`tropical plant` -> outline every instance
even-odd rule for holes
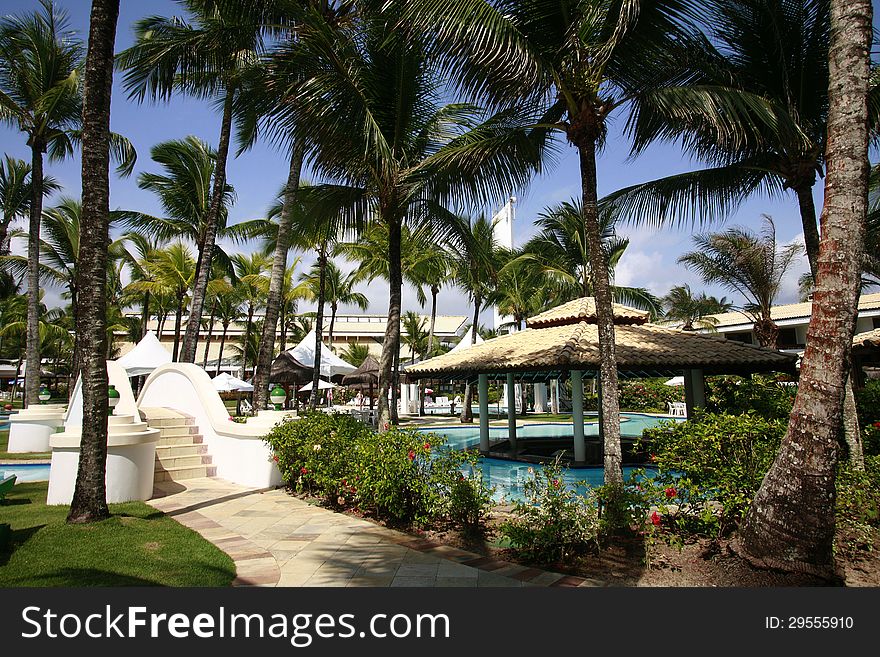
[[[682,330],[691,331],[701,329],[713,331],[717,323],[717,319],[712,316],[730,311],[734,305],[724,297],[718,299],[703,292],[696,296],[692,292],[689,285],[685,284],[672,287],[662,300],[664,311],[663,316],[667,321],[678,322],[682,323]]]
[[[403,335],[402,342],[409,348],[410,352],[411,363],[414,363],[417,356],[423,357],[428,347],[428,334],[425,329],[426,319],[413,311],[408,311],[403,314],[402,321]]]
[[[28,216],[33,192],[30,180],[31,166],[22,160],[6,155],[3,161],[0,161],[0,255],[7,255],[9,251],[9,231],[12,224],[15,220]],[[43,195],[47,196],[60,189],[60,185],[53,178],[43,175]]]
[[[234,102],[243,89],[242,80],[254,66],[258,66],[263,47],[263,31],[260,24],[260,13],[252,3],[222,3],[184,0],[182,4],[191,18],[150,16],[137,22],[135,26],[135,44],[117,56],[117,65],[125,71],[124,84],[130,97],[142,101],[148,96],[154,100],[168,100],[175,91],[202,98],[212,98],[223,105],[218,147],[213,169],[213,184],[205,217],[203,240],[198,243],[200,255],[182,356],[185,362],[194,362],[202,312],[213,260],[215,243],[221,223],[220,219],[226,193],[226,166],[231,138]]]
[[[697,250],[683,254],[678,261],[698,273],[706,284],[720,284],[742,295],[746,299],[742,310],[754,321],[754,333],[760,345],[777,348],[778,329],[771,314],[773,304],[780,290],[784,275],[801,251],[800,244],[777,246],[775,228],[771,217],[764,215],[764,228],[759,235],[745,228],[735,227],[722,232],[694,236],[693,240]]]
[[[287,68],[306,81],[298,88],[298,123],[313,144],[314,169],[336,184],[317,186],[317,193],[346,216],[387,225],[390,292],[388,316],[380,366],[379,425],[383,431],[392,419],[388,399],[395,356],[399,352],[402,278],[401,235],[404,224],[442,222],[448,214],[442,204],[453,199],[461,203],[485,203],[508,193],[503,190],[524,184],[537,165],[544,142],[523,127],[535,123],[521,112],[509,112],[489,117],[467,104],[439,104],[444,81],[436,59],[430,58],[423,38],[399,27],[397,8],[387,4],[380,8],[365,2],[360,8],[358,36],[339,35],[335,38],[310,41],[306,46],[282,54]]]
[[[328,343],[332,350],[334,326],[339,305],[354,305],[365,311],[370,303],[364,294],[353,290],[357,279],[355,272],[344,274],[332,260],[328,260],[324,272],[324,302],[330,305],[331,318],[328,330]],[[301,280],[304,286],[300,288],[306,299],[314,302],[318,301],[321,273],[317,263],[310,272],[302,275]]]
[[[800,382],[788,429],[775,459],[761,485],[740,530],[739,549],[752,562],[767,567],[810,572],[833,578],[835,521],[834,505],[839,433],[842,424],[844,389],[854,326],[856,302],[861,281],[864,231],[868,210],[868,93],[871,70],[872,6],[868,0],[831,0],[827,140],[826,159],[835,164],[827,171],[814,304],[807,335],[808,347],[801,361]]]
[[[353,342],[348,344],[345,350],[340,355],[342,359],[356,367],[360,367],[363,363],[370,355],[370,351],[368,345],[366,345]]]
[[[229,329],[233,322],[237,322],[241,320],[243,316],[242,308],[242,295],[241,290],[231,286],[230,288],[218,292],[214,311],[216,318],[220,323],[222,328],[218,352],[215,376],[220,374],[225,346],[226,344]]]
[[[257,309],[264,304],[269,284],[267,273],[271,268],[271,260],[260,253],[246,254],[235,254],[232,258],[237,283],[236,287],[239,291],[245,307],[246,324],[243,342],[248,348],[242,350],[243,366],[246,372],[248,363],[255,363],[256,351],[251,351],[249,347],[253,344],[259,345],[259,340],[252,335],[255,330],[254,316]]]
[[[629,106],[631,119],[638,120],[657,89],[669,83],[660,64],[664,63],[673,47],[684,35],[688,6],[678,0],[634,0],[625,4],[586,1],[574,3],[520,2],[516,0],[409,0],[399,3],[408,22],[431,34],[438,48],[446,54],[447,68],[459,72],[454,82],[475,97],[486,99],[495,106],[517,108],[522,114],[537,110],[541,118],[536,123],[563,133],[568,143],[577,149],[581,175],[583,232],[589,255],[599,337],[605,483],[622,483],[619,411],[612,300],[607,264],[602,245],[602,227],[598,204],[596,159],[607,134],[607,122],[617,108]]]

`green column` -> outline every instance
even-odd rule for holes
[[[488,378],[487,374],[478,374],[479,413],[480,441],[480,452],[484,454],[488,453],[489,449],[489,419],[488,386]]]
[[[583,395],[583,373],[579,370],[574,370],[570,372],[572,388],[572,411],[574,443],[574,455],[576,463],[584,463],[586,460],[586,448],[584,430]]]

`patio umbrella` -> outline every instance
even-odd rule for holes
[[[318,386],[319,390],[331,389],[336,387],[335,384],[319,379]],[[306,392],[312,390],[312,382],[310,382],[303,386],[298,389],[299,392]]]
[[[255,389],[250,383],[234,377],[227,373],[222,373],[212,379],[215,389],[219,392],[230,392],[234,391],[243,392],[251,392]]]
[[[373,386],[378,384],[379,376],[379,363],[372,355],[368,355],[361,365],[353,372],[344,376],[342,381],[343,385],[356,385],[367,386],[369,390],[369,406],[372,411],[373,407]]]

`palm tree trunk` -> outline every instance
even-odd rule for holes
[[[39,276],[39,251],[43,188],[43,144],[36,137],[31,144],[32,164],[31,178],[32,188],[29,221],[28,250],[28,272],[26,356],[25,386],[23,400],[24,408],[38,401],[41,368],[40,357],[39,316],[40,295]]]
[[[212,305],[212,306],[207,335],[205,340],[205,344],[203,360],[203,370],[207,367],[210,346],[212,339],[213,328],[215,320],[217,305],[216,298]]]
[[[378,431],[385,431],[389,429],[396,413],[396,403],[389,404],[389,392],[396,391],[397,382],[395,368],[395,356],[399,357],[399,347],[402,289],[401,248],[402,228],[400,221],[395,218],[388,221],[389,295],[389,309],[380,362],[378,413]]]
[[[243,376],[246,377],[248,361],[250,341],[250,337],[253,329],[254,301],[249,301],[248,306],[246,328],[244,336],[244,342],[242,351],[243,369]]]
[[[816,284],[798,390],[788,429],[775,460],[757,492],[741,528],[739,550],[750,562],[762,566],[809,573],[834,577],[835,480],[846,371],[854,322],[853,308],[859,293],[865,224],[867,213],[868,159],[867,100],[872,32],[872,6],[870,0],[831,0],[831,41],[829,51],[829,107],[826,158],[828,164]]]
[[[435,285],[431,287],[432,297],[432,305],[429,329],[428,350],[427,357],[430,358],[434,349],[433,340],[434,342],[434,335],[437,304],[437,297],[440,289]]]
[[[291,155],[288,178],[285,190],[274,253],[264,320],[254,376],[254,404],[257,409],[265,408],[268,400],[270,371],[274,354],[275,340],[279,315],[284,304],[283,291],[288,252],[290,248],[294,210],[304,156],[304,146],[301,140],[297,140],[294,144]]]
[[[90,31],[84,83],[82,154],[82,212],[80,230],[80,249],[76,288],[91,292],[79,296],[76,323],[76,336],[82,375],[83,408],[82,431],[77,479],[67,521],[76,523],[92,522],[109,516],[106,498],[105,479],[107,448],[108,378],[106,364],[107,345],[106,294],[109,229],[109,164],[110,112],[115,38],[119,9],[119,0],[93,0],[90,18]]]
[[[148,324],[150,315],[149,310],[150,294],[145,292],[142,307],[141,322],[141,326],[142,332],[141,337],[143,338],[146,334],[148,330]]]
[[[337,313],[338,305],[335,303],[331,303],[331,319],[328,334],[328,345],[332,352],[333,349],[333,335],[334,331],[335,319]]]
[[[807,255],[811,273],[814,283],[816,279],[820,237],[817,226],[815,206],[812,193],[812,185],[803,184],[794,189],[798,200],[802,223],[805,243],[805,250]]]
[[[286,351],[287,327],[287,302],[282,301],[279,320],[280,322],[280,340],[279,349],[281,352]]]
[[[318,402],[318,384],[320,379],[321,359],[321,355],[323,336],[323,309],[325,301],[325,295],[327,260],[327,245],[325,243],[320,246],[318,255],[319,275],[319,291],[317,303],[317,309],[315,325],[315,344],[312,383],[312,389],[310,394],[309,405],[310,410],[316,410]]]
[[[227,337],[228,329],[229,324],[224,324],[223,327],[219,349],[217,364],[215,375],[217,377],[220,373],[223,353]]]
[[[160,313],[158,317],[157,332],[157,336],[160,341],[162,337],[165,323],[167,318],[167,313]]]
[[[234,95],[234,89],[231,85],[226,89],[220,137],[215,165],[211,203],[205,221],[205,229],[204,242],[190,305],[186,334],[184,338],[181,361],[194,363],[202,313],[207,291],[207,286],[212,266],[213,252],[226,183],[226,165],[231,135],[232,114]]]
[[[182,316],[183,295],[178,296],[178,302],[175,317],[173,352],[172,360],[178,363],[180,336],[181,332]]]
[[[601,397],[600,401],[602,413],[601,428],[604,439],[604,480],[606,484],[620,485],[623,481],[621,465],[622,461],[619,412],[618,381],[612,299],[606,258],[601,246],[601,231],[597,203],[596,147],[595,138],[586,137],[578,146],[580,161],[585,235],[591,264],[592,290],[595,302],[598,328],[601,384]]]
[[[462,407],[460,415],[460,423],[473,423],[473,418],[472,407],[473,391],[470,383],[465,383],[465,393]],[[479,294],[474,294],[474,311],[472,327],[471,331],[472,345],[476,344],[476,340],[478,332],[478,328],[479,312],[482,305],[482,300]],[[514,403],[513,399],[509,397],[508,403]]]
[[[399,411],[398,407],[399,401],[400,373],[400,335],[398,330],[397,343],[395,347],[394,356],[392,378],[391,396],[390,415],[391,424],[395,425],[399,424]]]

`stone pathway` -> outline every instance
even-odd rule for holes
[[[444,587],[595,586],[597,582],[514,564],[424,540],[357,518],[312,505],[290,495],[282,489],[258,490],[248,489],[214,477],[156,484],[156,496],[148,503],[199,533],[232,557],[237,569],[236,586],[301,586]]]

